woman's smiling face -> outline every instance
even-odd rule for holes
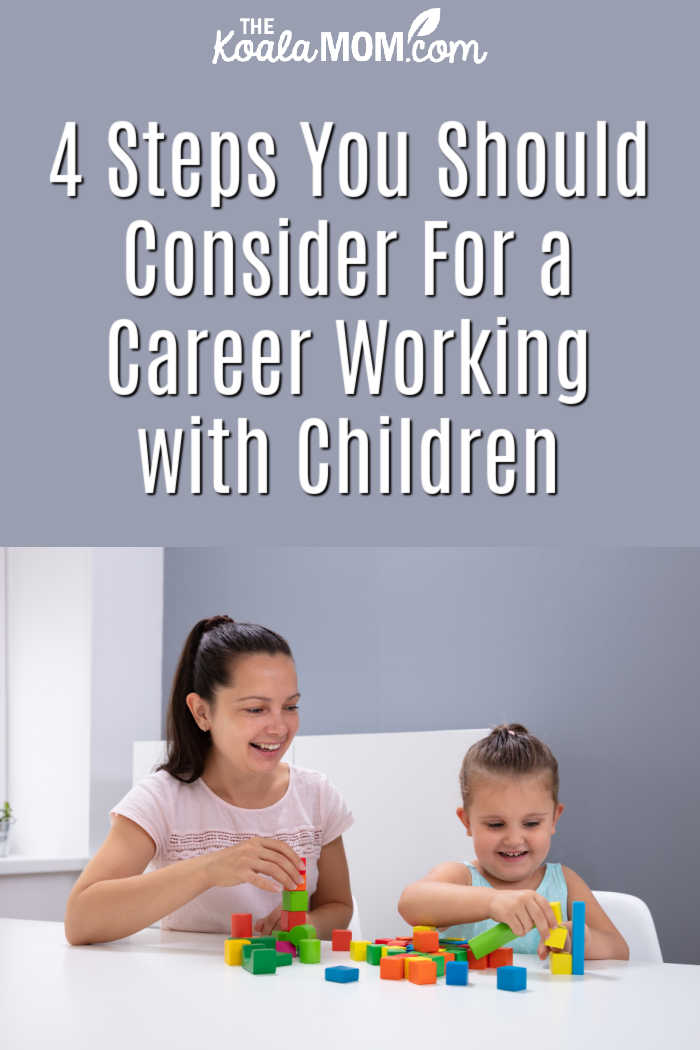
[[[213,750],[237,771],[263,772],[274,769],[290,746],[299,726],[298,704],[300,699],[295,665],[292,658],[283,654],[253,653],[237,657],[232,663],[232,671],[229,683],[216,689],[211,703],[195,694],[189,694],[188,705],[200,728],[210,730]]]
[[[458,808],[458,815],[473,840],[475,854],[484,872],[503,882],[516,883],[527,881],[543,864],[549,852],[551,839],[564,806],[554,802],[548,774],[539,772],[531,774],[503,774],[479,773],[475,779],[468,809]]]

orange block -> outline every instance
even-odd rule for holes
[[[437,965],[433,960],[425,958],[412,958],[408,964],[408,980],[413,983],[422,985],[433,984],[437,984]]]
[[[487,955],[477,960],[474,956],[470,948],[467,948],[468,958],[468,963],[470,970],[486,970],[489,965],[489,956]]]
[[[405,947],[410,941],[409,939],[399,938],[394,938],[386,942],[388,947]]]
[[[417,958],[423,958],[416,953],[410,953],[400,957],[404,965],[404,975],[408,978],[408,970],[410,961]]]
[[[252,914],[248,913],[233,913],[231,916],[231,938],[234,939],[248,938],[252,936]]]
[[[439,949],[439,935],[437,930],[422,930],[415,933],[413,943],[415,950],[419,952],[430,953],[437,953]]]
[[[297,884],[296,891],[307,890],[306,873],[306,858],[301,858],[300,863],[300,871],[299,876],[301,881]]]
[[[400,956],[392,956],[388,955],[381,958],[380,963],[380,978],[390,980],[400,980],[404,978],[404,959]]]
[[[488,968],[497,968],[504,965],[513,966],[513,948],[502,948],[488,954]]]

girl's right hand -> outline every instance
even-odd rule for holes
[[[534,890],[515,890],[511,891],[495,891],[490,904],[490,916],[497,921],[506,923],[518,938],[528,933],[535,926],[544,941],[547,938],[551,929],[556,926],[556,920],[549,901]]]
[[[280,893],[280,887],[291,890],[296,889],[301,879],[300,858],[286,843],[273,839],[255,837],[235,846],[222,849],[205,855],[205,862],[212,886],[231,886],[246,883],[266,891]]]

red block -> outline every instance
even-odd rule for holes
[[[513,966],[513,948],[502,948],[488,954],[488,968],[497,968],[504,965]]]
[[[252,936],[252,914],[235,913],[231,915],[231,937],[237,939],[248,938]]]
[[[349,951],[352,938],[352,931],[341,929],[334,929],[332,932],[332,951]]]
[[[306,874],[306,858],[301,858],[300,863],[300,881],[297,885],[296,889],[299,891],[305,890],[307,889]]]
[[[439,952],[439,934],[436,929],[435,931],[419,931],[414,934],[413,943],[415,950],[418,952],[430,954]]]
[[[475,970],[487,970],[489,963],[489,959],[488,955],[477,960],[474,956],[470,948],[467,948],[469,968]]]
[[[281,914],[280,923],[280,929],[288,933],[294,926],[306,924],[306,912],[301,912],[297,911],[291,912],[282,910]]]
[[[383,945],[387,945],[390,943],[389,939],[385,938],[376,938],[374,942],[376,944]]]

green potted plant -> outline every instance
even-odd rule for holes
[[[10,834],[10,829],[15,820],[12,809],[9,802],[5,801],[4,805],[0,809],[0,857],[5,857],[9,854]]]

